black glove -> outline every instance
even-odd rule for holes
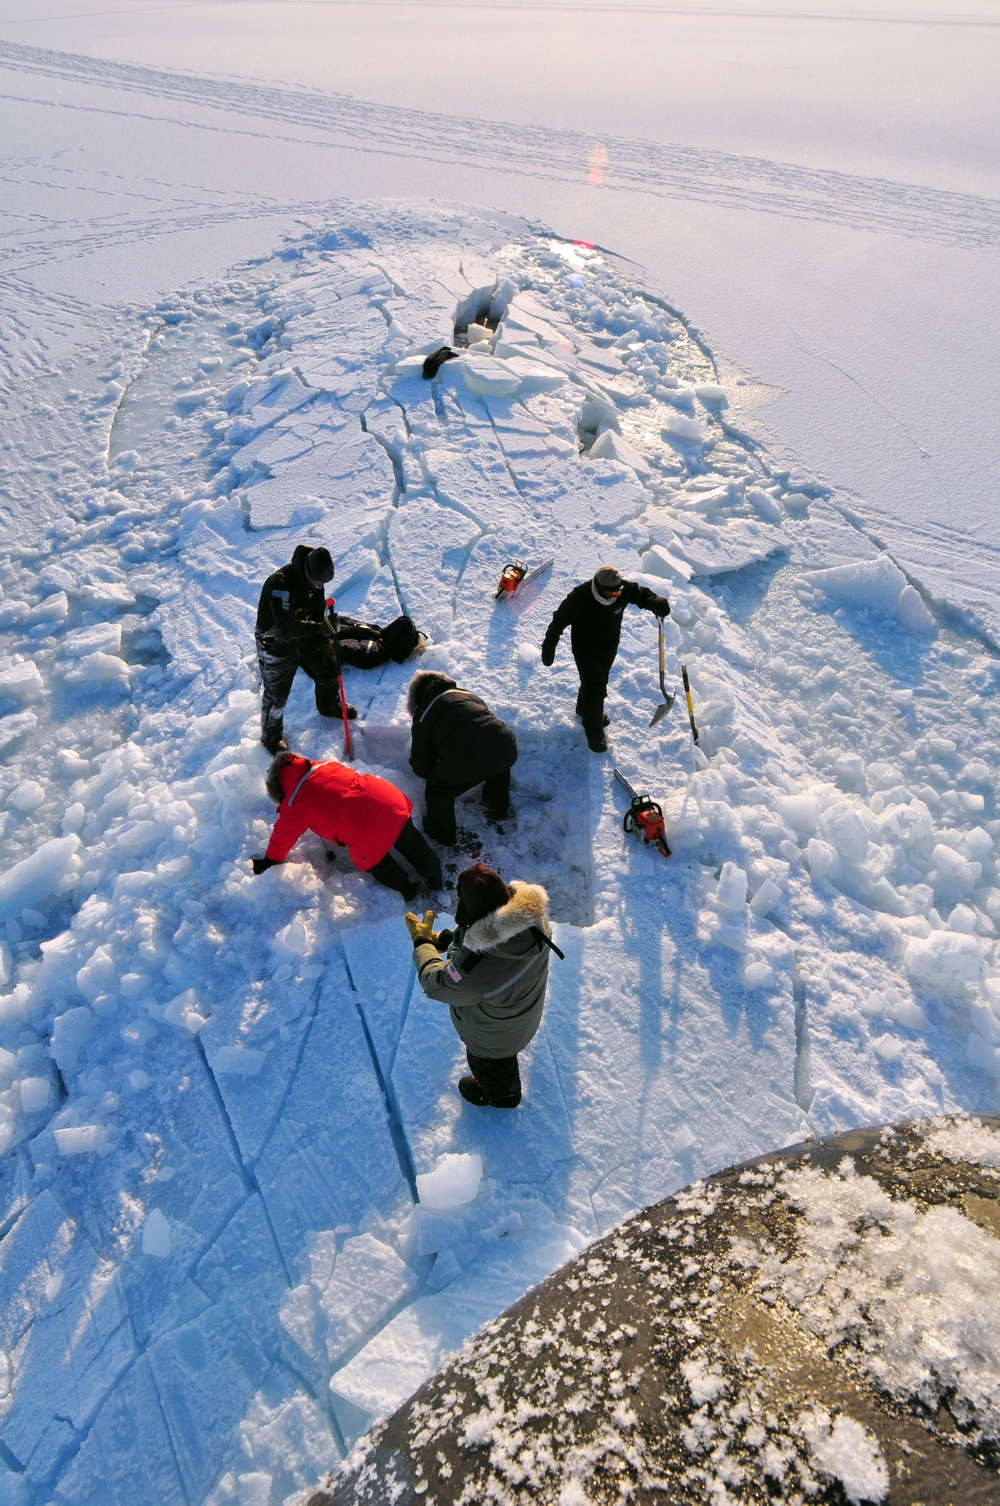
[[[652,611],[657,617],[662,619],[670,614],[670,610],[669,601],[665,598],[659,598],[652,607]]]
[[[434,944],[440,952],[446,952],[453,942],[455,933],[448,928],[437,933]]]
[[[271,867],[276,865],[274,861],[265,856],[258,856],[251,859],[253,874],[259,875]]]
[[[544,642],[541,649],[541,661],[544,666],[550,667],[554,664],[555,650],[555,645]]]

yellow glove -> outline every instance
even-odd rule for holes
[[[429,942],[436,945],[437,937],[433,929],[433,922],[436,914],[432,909],[428,909],[421,922],[413,912],[407,912],[403,918],[414,946]]]

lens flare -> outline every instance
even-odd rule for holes
[[[588,159],[587,173],[588,181],[592,186],[600,186],[603,182],[608,162],[608,154],[606,148],[602,145],[595,145],[590,152]]]

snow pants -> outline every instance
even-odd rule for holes
[[[369,870],[378,882],[402,894],[409,901],[425,886],[430,889],[442,888],[443,876],[440,861],[411,820],[407,820],[395,842],[386,855]],[[423,885],[414,878],[413,873],[423,880]]]
[[[574,647],[573,653],[581,681],[576,704],[576,713],[580,716],[587,734],[599,734],[603,728],[604,705],[607,693],[608,678],[616,658],[617,648],[607,654],[588,654],[587,659],[582,658]]]
[[[474,788],[480,781],[456,785],[437,781],[432,773],[427,779],[425,788],[426,806],[425,830],[430,837],[446,846],[453,846],[457,840],[455,805],[456,798]],[[484,801],[489,817],[498,818],[506,815],[509,807],[511,766],[482,780]]]
[[[517,1055],[503,1058],[484,1058],[467,1051],[467,1060],[471,1071],[478,1085],[490,1100],[492,1105],[500,1107],[515,1107],[521,1102],[522,1090]]]
[[[341,716],[336,663],[331,643],[325,635],[277,643],[257,633],[256,643],[263,690],[261,725],[261,740],[268,748],[276,745],[283,736],[283,715],[296,671],[299,667],[314,681],[316,710],[324,716]]]

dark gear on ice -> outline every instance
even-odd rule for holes
[[[363,669],[378,668],[390,660],[401,663],[413,656],[421,646],[421,635],[408,616],[402,615],[383,627],[338,614],[333,620],[342,665]]]
[[[497,820],[508,813],[511,769],[518,755],[515,733],[491,712],[481,697],[459,688],[454,680],[439,671],[420,671],[409,686],[407,707],[412,718],[410,768],[426,782],[426,806],[425,833],[448,847],[456,843],[455,798],[482,783],[487,816]]]
[[[623,579],[616,568],[605,565],[591,579],[575,587],[558,607],[546,632],[541,651],[542,663],[551,667],[561,634],[568,625],[571,631],[571,648],[580,676],[580,688],[575,709],[582,720],[589,747],[594,751],[605,752],[607,745],[603,729],[609,723],[604,708],[609,674],[615,660],[620,640],[622,617],[626,606],[635,605],[664,618],[670,611],[668,600],[645,587]]]
[[[279,809],[265,857],[252,859],[255,874],[283,861],[305,830],[312,830],[326,842],[346,847],[354,865],[410,900],[423,888],[438,889],[442,883],[440,862],[410,818],[413,805],[406,795],[385,779],[360,772],[334,760],[316,763],[286,750],[274,757],[267,773],[267,791]]]
[[[552,943],[546,891],[540,886],[513,880],[509,886],[492,869],[477,863],[457,876],[456,933],[433,933],[433,910],[426,913],[423,922],[411,913],[405,918],[414,946],[413,960],[420,986],[428,997],[448,1004],[452,1021],[466,1049],[471,1075],[461,1078],[458,1087],[463,1098],[480,1107],[515,1108],[522,1098],[517,1055],[534,1037],[542,1017]]]
[[[333,579],[334,565],[327,549],[298,545],[291,560],[267,578],[262,589],[258,607],[255,634],[263,690],[261,740],[270,753],[279,752],[284,747],[283,714],[297,669],[301,668],[315,683],[315,707],[322,716],[340,717],[342,713],[337,684],[337,669],[329,627],[325,620],[325,585]],[[356,709],[347,707],[347,717],[356,717]]]

